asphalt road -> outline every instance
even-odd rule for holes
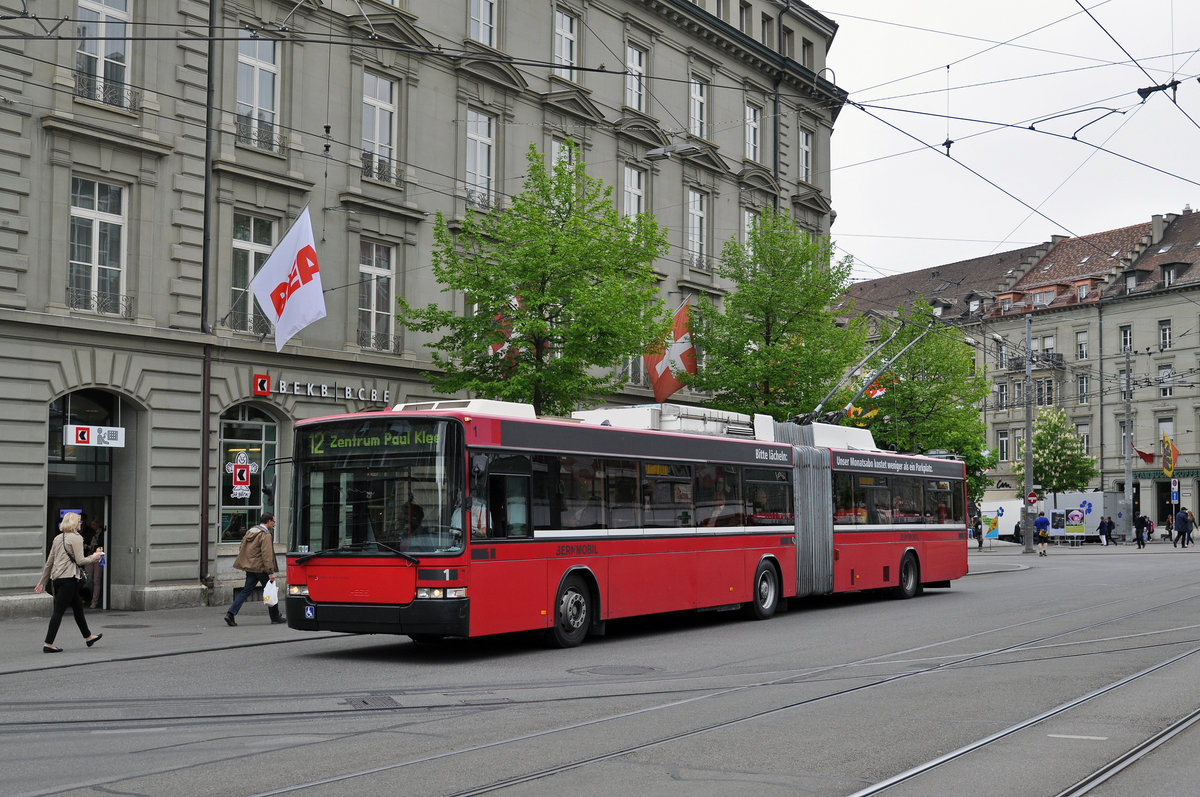
[[[800,602],[772,620],[752,623],[730,613],[672,616],[609,624],[607,635],[570,650],[551,649],[536,635],[418,645],[404,638],[307,634],[268,624],[262,607],[246,607],[236,629],[224,626],[221,609],[91,614],[92,629],[106,634],[98,646],[85,649],[69,619],[59,634],[64,654],[39,654],[45,620],[9,620],[0,625],[0,794],[191,795],[303,794],[502,795],[924,795],[1191,794],[1200,778],[1195,752],[1200,735],[1186,720],[1200,708],[1200,552],[1155,544],[1142,552],[1131,546],[1054,550],[1044,559],[1005,545],[970,554],[972,573],[948,590],[932,590],[909,602],[863,594]]]

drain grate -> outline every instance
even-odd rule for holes
[[[369,696],[347,698],[344,702],[348,706],[356,710],[367,709],[376,709],[395,708],[400,705],[391,697],[387,695],[367,695]]]

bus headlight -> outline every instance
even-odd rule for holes
[[[445,599],[466,598],[466,587],[451,587],[447,588],[429,587],[419,587],[416,591],[416,597],[419,599]]]
[[[288,594],[294,596],[307,596],[308,594],[307,584],[288,584]]]

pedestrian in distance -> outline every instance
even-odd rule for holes
[[[981,517],[977,515],[974,522],[973,529],[973,534],[977,541],[977,550],[983,550],[984,534]]]
[[[1173,548],[1178,543],[1179,547],[1186,548],[1190,540],[1191,527],[1189,521],[1188,512],[1185,507],[1181,507],[1174,517],[1174,525],[1176,537],[1173,540]]]
[[[1039,552],[1039,556],[1044,557],[1048,555],[1047,551],[1049,534],[1050,522],[1044,512],[1039,512],[1038,518],[1034,522],[1035,533]]]
[[[1195,516],[1191,510],[1186,510],[1188,522],[1188,526],[1187,541],[1189,545],[1194,544],[1192,536],[1196,526]]]
[[[92,647],[103,635],[90,633],[84,613],[83,599],[79,591],[80,583],[79,576],[80,568],[103,556],[103,547],[98,547],[91,556],[84,556],[84,540],[80,533],[81,517],[78,513],[69,512],[64,515],[59,527],[60,531],[51,544],[50,551],[38,582],[34,589],[35,594],[40,594],[48,585],[52,585],[53,609],[43,647],[43,653],[54,653],[63,652],[54,643],[62,619],[68,608],[72,610],[75,621],[88,647]]]
[[[273,545],[272,532],[276,522],[272,513],[264,512],[260,517],[259,523],[246,532],[242,539],[233,567],[246,573],[245,585],[238,594],[224,616],[225,623],[231,627],[237,625],[235,618],[243,604],[259,584],[265,585],[275,581],[275,574],[278,570],[276,557]],[[268,606],[271,623],[283,623],[287,621],[281,616],[278,605]]]
[[[1097,529],[1100,544],[1104,547],[1106,547],[1108,543],[1109,526],[1107,519],[1103,516],[1101,516]]]

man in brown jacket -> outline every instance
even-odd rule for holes
[[[275,525],[275,519],[272,513],[263,513],[260,517],[259,523],[246,532],[242,539],[233,567],[246,572],[245,585],[235,598],[224,618],[228,626],[237,626],[235,617],[245,601],[260,583],[264,586],[269,582],[274,582],[277,569],[277,563],[273,546],[272,531]],[[268,606],[271,623],[283,623],[287,621],[280,614],[278,605]]]

